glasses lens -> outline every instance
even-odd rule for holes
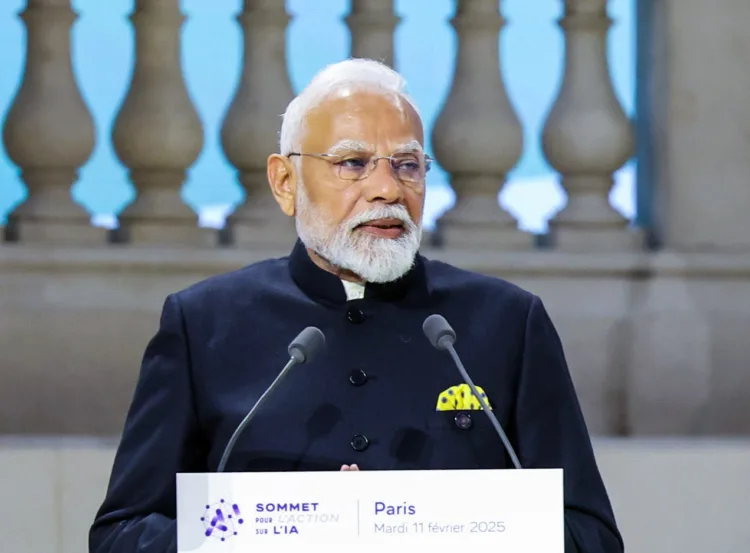
[[[341,156],[341,158],[334,163],[338,170],[339,177],[345,180],[358,180],[365,177],[368,171],[369,159],[365,157],[353,155]]]
[[[397,157],[392,160],[392,167],[396,175],[400,180],[414,183],[423,181],[425,177],[427,169],[425,159],[412,156],[406,156],[402,157]]]
[[[431,160],[425,156],[410,155],[391,157],[390,162],[392,170],[397,179],[404,182],[417,183],[424,181],[426,174],[430,167]],[[377,162],[384,158],[352,154],[338,156],[337,160],[333,162],[338,172],[338,176],[343,180],[354,181],[366,178],[373,170]]]

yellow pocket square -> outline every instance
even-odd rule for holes
[[[457,386],[453,386],[440,393],[437,403],[436,411],[473,410],[481,410],[482,406],[467,384],[462,384]],[[482,398],[492,411],[492,407],[483,389],[479,386],[475,386]]]

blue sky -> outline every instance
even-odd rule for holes
[[[562,0],[503,0],[503,10],[509,21],[502,38],[502,64],[509,95],[525,127],[526,148],[522,159],[512,173],[499,201],[519,218],[524,229],[542,231],[547,218],[564,205],[565,199],[555,176],[542,157],[539,137],[545,116],[556,95],[562,71],[563,38],[555,20],[561,16]],[[78,83],[97,123],[97,147],[73,189],[73,197],[95,216],[117,213],[134,198],[124,167],[115,159],[109,136],[112,122],[128,87],[133,60],[132,30],[126,17],[132,9],[133,0],[73,0],[80,17],[74,29],[73,55]],[[244,196],[219,147],[219,124],[238,84],[242,37],[234,17],[240,10],[242,0],[183,0],[183,9],[189,18],[184,28],[183,65],[188,88],[205,126],[206,148],[191,170],[182,198],[197,211],[203,210],[206,224]],[[396,0],[396,10],[403,19],[396,36],[397,67],[404,75],[430,129],[447,94],[452,76],[455,37],[448,21],[454,11],[453,0]],[[299,91],[322,66],[348,56],[349,36],[342,19],[348,11],[349,0],[289,0],[286,7],[294,17],[287,33],[289,74],[294,89]],[[610,0],[610,13],[616,22],[610,35],[609,54],[616,91],[628,114],[633,112],[635,64],[634,29],[634,0]],[[3,119],[19,84],[24,60],[24,29],[17,15],[25,0],[3,0],[0,5],[0,111]],[[0,218],[26,196],[17,170],[0,146]],[[454,202],[447,175],[438,167],[430,176],[426,218],[428,223]],[[632,162],[619,173],[611,202],[629,218],[634,210]]]

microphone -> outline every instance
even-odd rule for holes
[[[510,443],[499,421],[485,400],[477,390],[462,363],[454,347],[456,339],[456,333],[444,317],[434,314],[427,317],[423,324],[423,331],[432,346],[439,350],[448,352],[453,360],[463,379],[479,402],[483,410],[489,418],[492,425],[502,441],[516,470],[522,468],[514,449]]]
[[[325,337],[322,331],[316,327],[307,327],[299,333],[295,339],[289,344],[288,349],[290,359],[275,379],[251,408],[234,432],[224,450],[216,472],[223,472],[229,457],[240,435],[259,410],[263,404],[290,369],[296,365],[311,362],[325,344]]]

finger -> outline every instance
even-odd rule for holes
[[[352,464],[349,469],[351,471],[359,471],[359,469],[358,465],[354,464]]]
[[[347,465],[342,465],[340,469],[340,471],[349,471],[350,469],[351,468]]]

